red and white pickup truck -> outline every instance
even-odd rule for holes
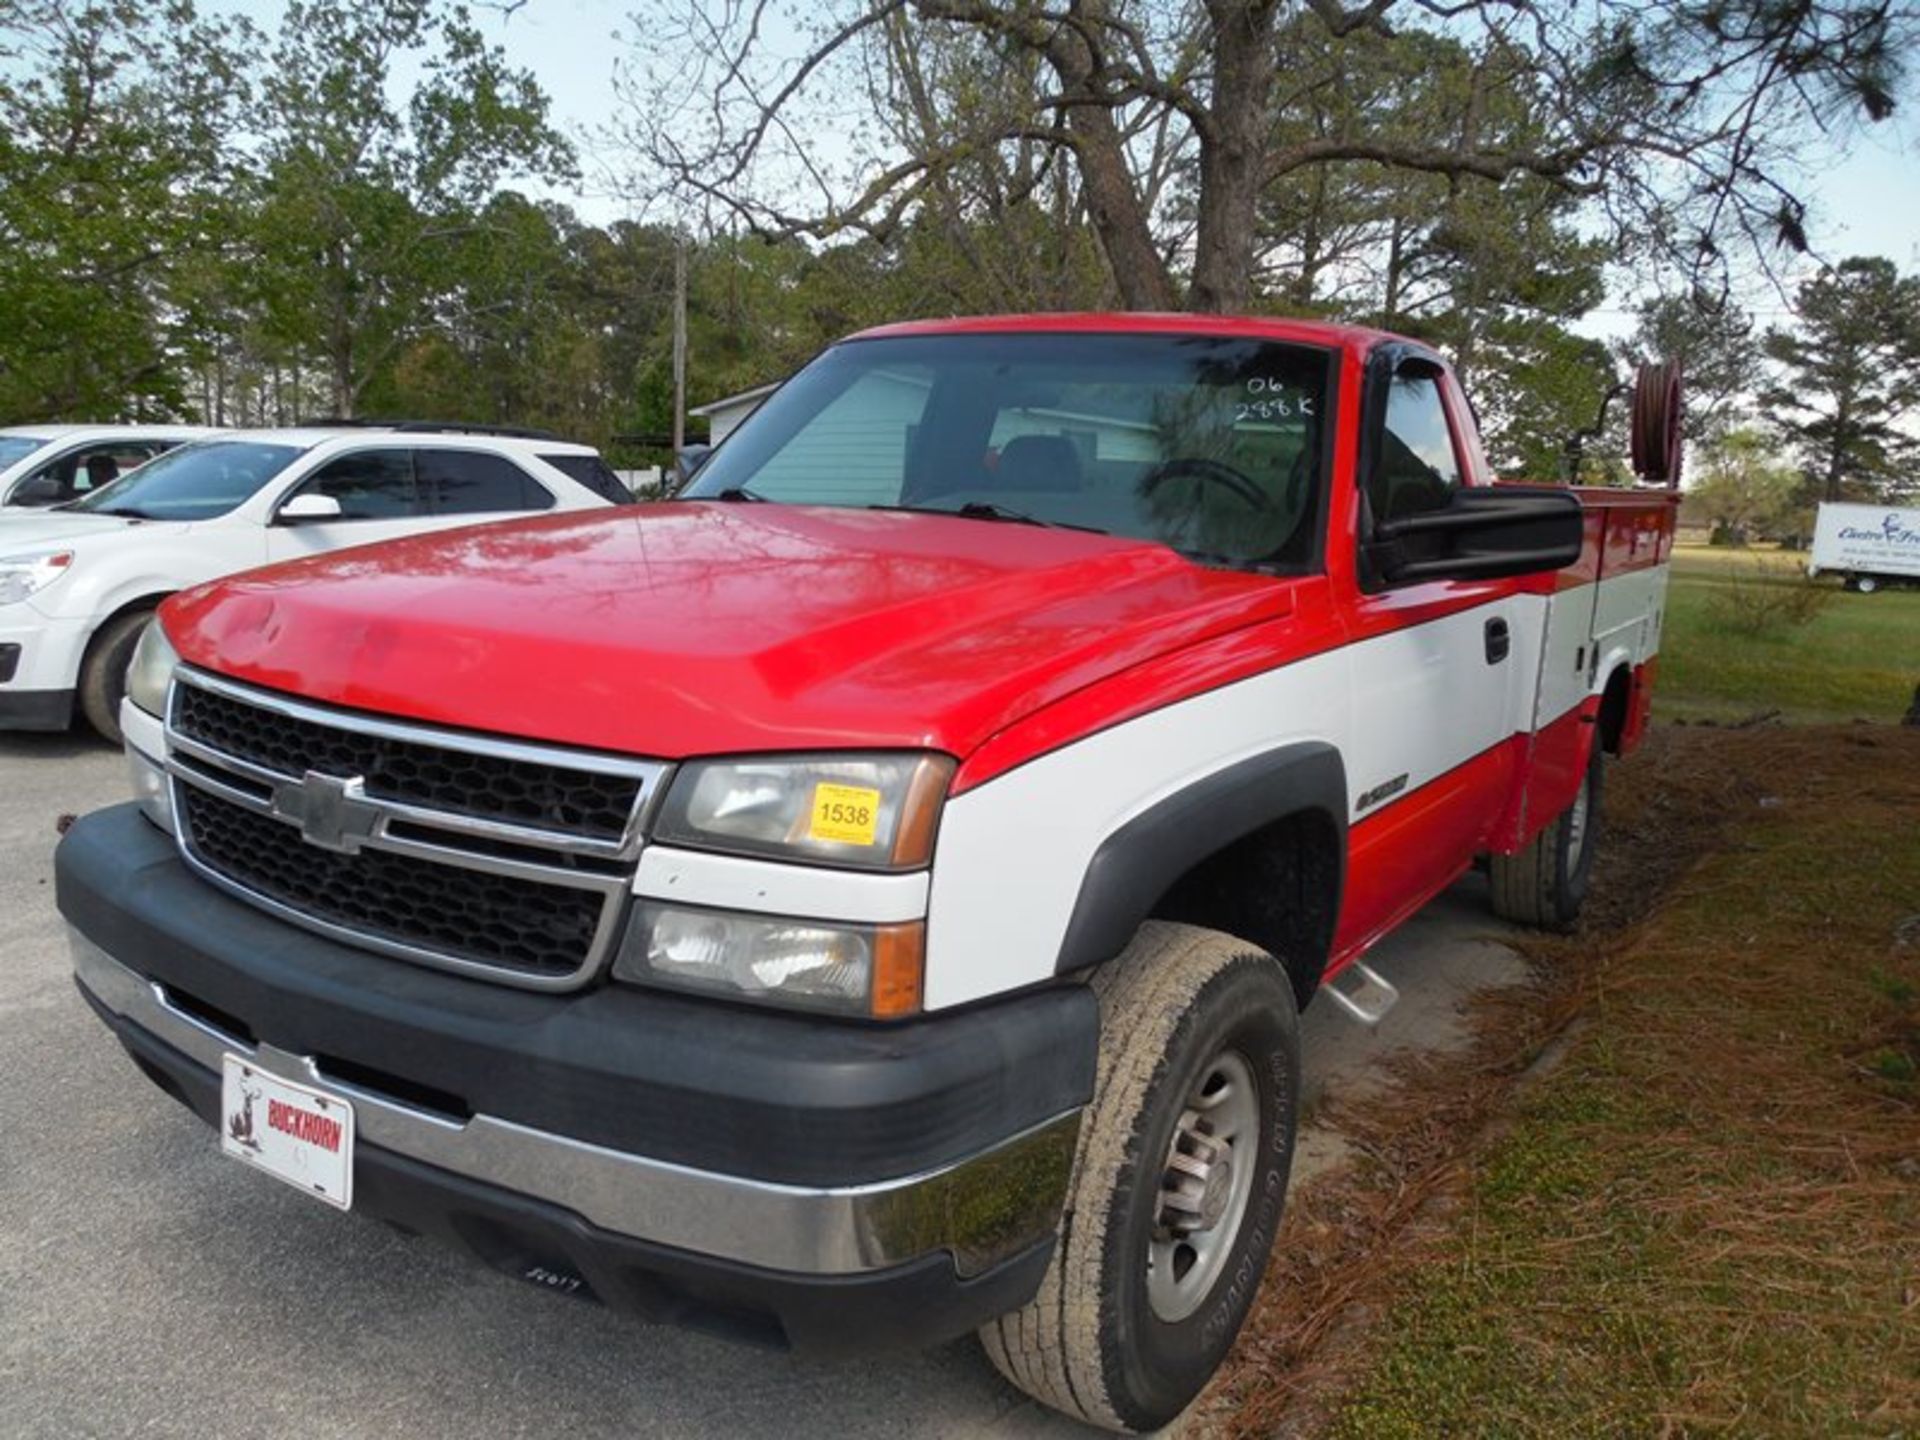
[[[1297,1012],[1431,897],[1484,857],[1502,914],[1554,926],[1574,920],[1592,861],[1604,756],[1631,750],[1644,727],[1664,604],[1673,494],[1493,486],[1466,400],[1442,358],[1412,342],[1355,328],[1193,316],[1043,316],[898,325],[838,343],[775,393],[670,504],[439,534],[276,567],[185,592],[165,605],[134,663],[124,721],[138,801],[77,822],[58,851],[58,887],[81,991],[150,1078],[216,1127],[227,1152],[326,1201],[432,1234],[547,1288],[824,1353],[940,1340],[976,1329],[1008,1378],[1059,1408],[1115,1429],[1149,1429],[1181,1411],[1220,1361],[1245,1316],[1280,1221],[1297,1115]]]

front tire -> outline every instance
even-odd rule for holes
[[[1094,1098],[1083,1120],[1068,1208],[1050,1267],[1033,1302],[980,1330],[987,1354],[1009,1381],[1052,1407],[1108,1429],[1139,1433],[1168,1423],[1198,1395],[1236,1338],[1258,1288],[1281,1218],[1292,1158],[1299,1086],[1299,1046],[1293,989],[1276,959],[1232,937],[1191,926],[1149,921],[1121,956],[1094,973],[1103,1029]]]
[[[153,611],[143,610],[116,617],[96,631],[81,665],[78,700],[83,717],[96,732],[116,746],[125,743],[119,720],[120,705],[126,694],[128,673],[138,641],[153,618]]]
[[[1572,803],[1515,856],[1492,855],[1488,866],[1493,910],[1502,918],[1534,927],[1565,931],[1575,925],[1587,893],[1599,834],[1605,755],[1596,735],[1581,786]]]

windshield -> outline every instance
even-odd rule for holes
[[[0,434],[0,471],[7,468],[46,445],[48,441],[32,437]]]
[[[984,520],[1027,520],[1159,541],[1205,561],[1305,570],[1316,562],[1324,467],[1321,440],[1332,356],[1328,351],[1247,339],[1181,335],[1027,333],[918,336],[848,342],[828,351],[772,396],[703,466],[682,497],[949,511]]]
[[[71,510],[158,520],[192,521],[223,516],[252,496],[303,452],[295,446],[217,440],[184,446],[150,461],[134,471],[67,507]]]

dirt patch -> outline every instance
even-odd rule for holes
[[[1346,1409],[1413,1294],[1458,1257],[1463,1232],[1504,1211],[1483,1195],[1491,1156],[1583,1131],[1527,1123],[1511,1137],[1524,1094],[1562,1089],[1566,1076],[1528,1085],[1566,1054],[1583,1077],[1597,1048],[1624,1068],[1614,1088],[1669,1089],[1676,1113],[1752,1130],[1757,1148],[1779,1141],[1799,1201],[1728,1191],[1725,1173],[1695,1173],[1685,1125],[1652,1119],[1651,1153],[1670,1183],[1636,1215],[1664,1238],[1659,1206],[1677,1206],[1715,1239],[1709,1252],[1680,1245],[1675,1262],[1725,1284],[1747,1256],[1800,1229],[1809,1257],[1830,1234],[1878,1245],[1886,1187],[1911,1183],[1896,1166],[1919,1163],[1920,949],[1900,943],[1897,895],[1874,908],[1888,882],[1859,869],[1878,834],[1912,833],[1920,810],[1920,735],[1882,727],[1767,728],[1658,728],[1631,761],[1610,771],[1606,834],[1586,923],[1578,934],[1529,943],[1537,980],[1479,1003],[1470,1050],[1402,1059],[1388,1094],[1336,1110],[1332,1118],[1364,1157],[1296,1193],[1264,1291],[1233,1358],[1194,1416],[1195,1432],[1236,1436],[1315,1435],[1335,1421],[1348,1434],[1399,1434],[1439,1428],[1449,1383],[1494,1389],[1498,1379],[1461,1361],[1444,1376],[1425,1375],[1413,1360],[1376,1408]],[[1588,1140],[1517,1163],[1519,1192],[1555,1223],[1582,1212],[1609,1245],[1618,1238],[1611,1196],[1555,1195],[1556,1174],[1589,1176],[1581,1144],[1617,1141],[1598,1120]],[[1448,1351],[1536,1351],[1549,1364],[1553,1306],[1516,1281],[1504,1311],[1466,1304],[1486,1333],[1465,1326]],[[1684,1335],[1671,1348],[1702,1370],[1697,1417],[1669,1404],[1678,1429],[1737,1416],[1746,1395],[1692,1349]],[[1876,944],[1892,959],[1868,962],[1832,1005],[1801,1004],[1816,968]],[[1702,1300],[1700,1289],[1654,1274],[1635,1293],[1657,1329]],[[1559,1231],[1512,1273],[1529,1275],[1607,1252],[1607,1245]],[[1514,1411],[1524,1429],[1551,1407],[1530,1390]],[[1834,1285],[1858,1279],[1843,1248],[1824,1272]],[[1650,1423],[1665,1411],[1641,1394],[1621,1403]],[[1815,1101],[1802,1071],[1833,1058]],[[1411,1420],[1396,1406],[1429,1385]],[[1775,1320],[1791,1327],[1805,1320],[1789,1306]]]

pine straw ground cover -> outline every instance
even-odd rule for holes
[[[1664,729],[1609,776],[1606,856],[1582,933],[1533,945],[1538,981],[1486,1000],[1472,1051],[1403,1065],[1391,1100],[1333,1116],[1366,1157],[1296,1194],[1263,1294],[1233,1359],[1195,1415],[1196,1432],[1228,1436],[1920,1435],[1920,731],[1859,726],[1822,729]]]

